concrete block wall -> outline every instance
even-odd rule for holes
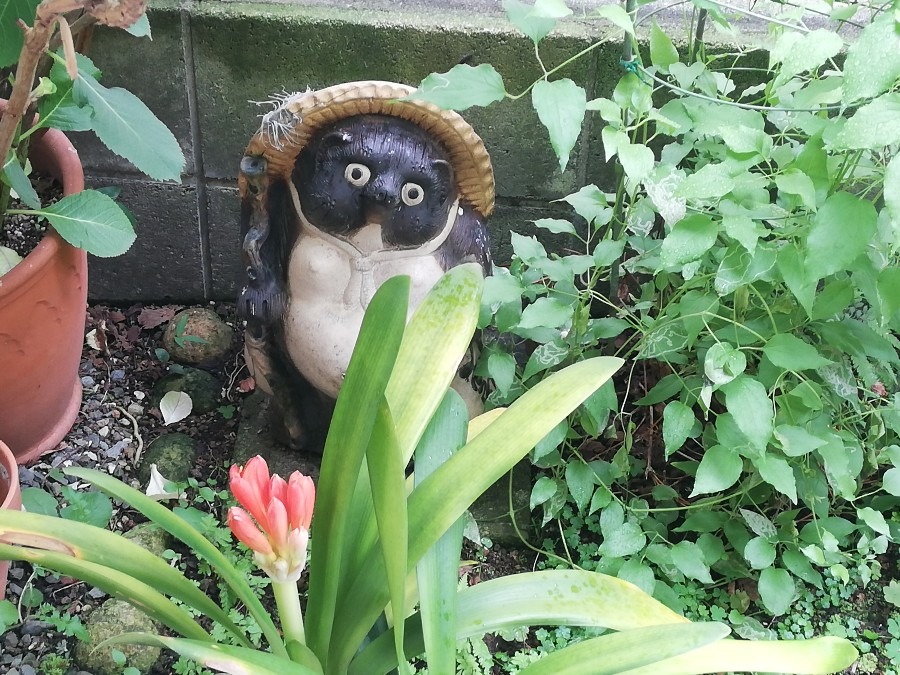
[[[125,87],[139,96],[174,133],[185,153],[186,167],[180,184],[151,182],[89,134],[72,134],[91,186],[114,185],[122,188],[120,200],[135,213],[138,238],[131,251],[116,259],[90,259],[90,296],[93,300],[186,302],[234,298],[242,283],[236,175],[243,151],[266,109],[251,102],[266,100],[273,92],[305,90],[358,79],[390,80],[415,85],[431,72],[446,71],[465,57],[472,63],[491,63],[502,73],[509,92],[520,92],[540,74],[530,40],[516,33],[504,16],[499,1],[469,0],[398,2],[370,0],[245,3],[216,0],[182,3],[154,0],[148,12],[153,36],[151,41],[97,26],[88,54],[102,71],[104,85]],[[546,214],[550,201],[576,190],[588,180],[603,180],[603,152],[598,143],[582,145],[561,174],[545,132],[526,97],[485,108],[473,108],[463,113],[485,141],[492,158],[497,182],[497,209],[491,221],[497,261],[509,260],[509,230],[528,231],[531,221]],[[608,95],[621,73],[618,63],[621,44],[609,43],[562,71],[588,90],[588,96]],[[597,22],[568,21],[542,43],[542,57],[551,68],[595,41],[605,26]],[[598,138],[585,127],[583,138]]]
[[[175,134],[184,151],[187,165],[180,184],[151,182],[86,134],[73,134],[91,185],[121,185],[121,201],[135,213],[139,238],[131,251],[120,258],[91,261],[90,296],[96,300],[191,301],[234,298],[242,283],[236,178],[240,157],[264,110],[250,101],[265,101],[273,92],[305,90],[358,79],[384,79],[415,85],[431,72],[447,70],[465,57],[473,63],[492,63],[503,75],[509,92],[520,92],[539,75],[531,41],[517,34],[503,16],[499,1],[455,0],[448,2],[396,3],[385,0],[318,0],[248,3],[211,0],[183,3],[155,0],[149,11],[153,39],[138,39],[122,32],[97,28],[90,52],[107,86],[124,86],[140,97]],[[499,205],[492,219],[493,243],[499,262],[509,259],[509,228],[528,231],[530,221],[545,214],[550,202],[590,182],[608,182],[599,135],[586,124],[583,139],[567,170],[561,174],[544,131],[526,98],[463,113],[483,138],[494,161]],[[590,97],[609,94],[620,75],[620,42],[605,44],[561,73],[585,87]],[[577,20],[566,23],[542,44],[542,57],[550,68],[594,42],[605,26]]]

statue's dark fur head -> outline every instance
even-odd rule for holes
[[[451,207],[457,195],[454,173],[447,154],[438,142],[416,124],[394,117],[379,115],[360,115],[339,122],[320,131],[297,158],[293,178],[304,213],[311,223],[322,230],[334,234],[347,234],[375,221],[382,225],[382,236],[385,244],[400,247],[416,247],[432,239],[443,230]]]

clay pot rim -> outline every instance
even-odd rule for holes
[[[8,469],[10,474],[10,485],[9,489],[5,495],[0,495],[4,498],[0,504],[0,508],[11,508],[14,496],[19,490],[18,467],[18,463],[11,449],[2,441],[0,441],[0,463]]]

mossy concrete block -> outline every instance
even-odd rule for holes
[[[188,479],[197,454],[197,442],[186,434],[178,432],[164,434],[156,439],[144,450],[138,470],[138,478],[142,486],[146,486],[150,478],[150,464],[155,464],[158,470],[167,480],[175,482],[183,482]]]
[[[212,186],[207,189],[207,206],[209,214],[210,244],[210,260],[212,275],[212,295],[216,298],[236,299],[241,288],[246,282],[246,276],[241,257],[241,243],[239,218],[240,202],[237,189],[233,187]]]
[[[74,654],[77,662],[81,668],[95,675],[121,675],[123,668],[113,660],[112,650],[116,649],[126,656],[127,664],[141,673],[149,673],[158,659],[161,652],[161,648],[129,644],[120,644],[110,647],[96,648],[99,644],[105,640],[127,633],[134,632],[157,633],[161,628],[145,614],[124,601],[110,599],[105,602],[90,615],[85,625],[90,638],[89,642],[77,641]]]
[[[148,11],[153,39],[135,37],[122,30],[95,25],[89,52],[90,57],[103,74],[100,82],[107,87],[121,87],[136,95],[174,134],[184,153],[186,162],[184,174],[194,174],[191,128],[188,101],[188,94],[180,13],[173,7],[158,7]],[[90,173],[107,174],[113,172],[136,175],[140,173],[131,163],[112,152],[91,132],[68,134],[76,146],[85,169]]]
[[[529,463],[525,461],[519,463],[477,499],[469,510],[478,525],[480,536],[503,546],[515,546],[521,544],[521,539],[510,516],[510,507],[515,515],[516,523],[521,527],[530,521],[530,496],[532,487],[531,468]]]
[[[196,193],[194,187],[129,179],[112,179],[92,177],[87,179],[88,187],[99,187],[113,184],[121,187],[120,202],[134,214],[137,239],[126,254],[113,258],[90,258],[89,298],[96,301],[176,301],[183,302],[204,299],[203,271],[198,232]]]
[[[257,117],[268,109],[248,102],[265,100],[274,93],[318,88],[344,81],[378,79],[417,84],[432,71],[446,71],[465,56],[477,63],[491,63],[504,75],[508,91],[521,92],[540,75],[530,40],[513,32],[506,20],[470,16],[468,21],[454,20],[432,10],[427,16],[399,11],[391,15],[331,8],[241,3],[202,3],[194,7],[192,31],[204,164],[208,177],[235,178],[243,148],[260,123]],[[483,137],[494,161],[500,196],[559,197],[579,185],[577,153],[566,173],[561,175],[546,135],[526,97],[483,109],[471,109],[463,113]],[[541,45],[546,65],[554,66],[589,44],[588,36],[565,35],[548,37]],[[593,59],[582,59],[560,73],[593,90],[594,74]]]

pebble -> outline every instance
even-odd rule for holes
[[[130,403],[127,409],[128,413],[136,417],[143,415],[145,409],[140,404],[136,403]]]
[[[139,401],[143,400],[146,396],[146,393],[141,391],[135,391],[133,395],[135,399]]]
[[[111,447],[109,449],[106,453],[108,457],[115,458],[119,458],[127,446],[127,441],[121,440]]]
[[[125,371],[122,369],[111,370],[111,379],[114,381],[122,381],[125,377]]]
[[[90,388],[94,387],[95,383],[94,378],[90,376],[85,376],[81,378],[82,387],[86,388]]]
[[[50,624],[46,622],[34,620],[28,620],[19,628],[24,635],[38,635],[46,631],[50,626]]]

